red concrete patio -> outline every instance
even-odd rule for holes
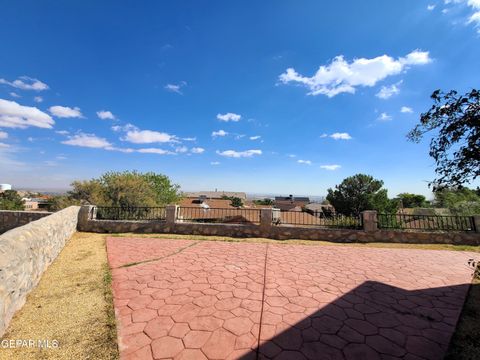
[[[454,330],[472,277],[472,270],[466,262],[478,255],[466,252],[428,250],[366,248],[343,246],[301,245],[111,237],[107,239],[108,260],[112,268],[114,302],[118,324],[121,359],[383,359],[442,359]]]

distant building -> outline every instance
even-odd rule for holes
[[[292,195],[287,196],[289,197],[284,197],[276,196],[274,200],[274,206],[282,211],[301,211],[302,207],[303,207],[310,203],[310,201],[309,197],[295,197]]]
[[[22,199],[24,203],[25,210],[34,211],[38,210],[40,211],[44,210],[42,211],[48,210],[49,200],[49,198],[45,196],[46,197],[28,198],[22,198]]]
[[[208,199],[221,199],[224,197],[237,197],[243,200],[244,202],[247,198],[247,196],[245,192],[238,192],[218,191],[202,191],[198,192],[186,192],[182,195],[187,198],[194,198],[201,199],[199,198]]]
[[[12,185],[10,184],[0,184],[0,192],[6,191],[8,190],[12,190]]]

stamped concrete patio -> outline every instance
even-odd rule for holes
[[[290,245],[277,244],[111,237],[107,239],[108,260],[112,269],[114,302],[118,324],[120,353],[123,359],[369,359],[442,359],[455,328],[472,276],[472,270],[466,262],[479,254],[465,252],[403,249],[386,249],[369,247]]]

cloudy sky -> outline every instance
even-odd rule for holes
[[[320,195],[346,177],[361,172],[383,179],[392,196],[405,191],[429,194],[427,182],[434,177],[432,160],[428,156],[428,141],[418,145],[407,142],[405,136],[431,104],[429,96],[434,89],[466,91],[479,86],[480,30],[480,0],[420,1],[286,1],[101,1],[19,1],[3,3],[0,15],[0,183],[11,183],[16,187],[66,188],[72,180],[95,177],[108,170],[136,169],[167,174],[185,190],[217,189],[253,192]]]

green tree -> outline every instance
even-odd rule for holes
[[[444,187],[456,187],[474,180],[480,176],[480,91],[475,89],[463,95],[458,95],[457,91],[443,92],[437,89],[431,96],[434,103],[428,111],[421,114],[420,123],[406,135],[409,140],[419,142],[426,133],[434,132],[430,145],[429,155],[433,158],[436,164],[435,170],[437,177],[430,183],[435,190]]]
[[[129,207],[152,206],[162,206],[175,203],[180,199],[179,185],[173,184],[167,176],[151,172],[143,173],[135,171],[124,171],[122,172],[108,172],[97,178],[85,181],[76,181],[72,183],[73,189],[68,193],[66,198],[58,199],[58,203],[51,206],[65,206],[74,204],[75,202],[85,204],[93,204],[101,206],[116,206],[125,208]]]
[[[71,197],[67,195],[58,195],[51,198],[48,205],[48,211],[57,211],[61,210],[70,206],[77,206],[82,204],[82,202]]]
[[[2,192],[0,192],[0,209],[3,210],[24,210],[24,204],[21,197],[20,196],[15,190],[6,190]]]
[[[448,208],[453,214],[460,215],[469,215],[480,214],[480,195],[474,190],[464,187],[458,187],[454,188],[443,188],[434,192],[434,203],[435,207],[444,208]]]
[[[425,196],[417,194],[407,193],[402,193],[397,196],[397,199],[402,203],[404,208],[409,208],[422,207],[426,206],[426,200]]]
[[[257,205],[262,205],[269,206],[274,205],[274,201],[273,200],[268,198],[265,198],[261,200],[256,200],[253,202]]]
[[[241,198],[237,197],[231,197],[230,200],[231,201],[230,205],[234,207],[241,207],[243,206],[243,202]]]
[[[345,215],[349,215],[358,216],[363,210],[375,210],[383,212],[395,212],[397,208],[397,202],[390,200],[386,189],[383,189],[383,181],[375,179],[371,176],[363,174],[357,174],[343,180],[341,184],[335,186],[335,189],[328,189],[328,194],[326,198],[334,207],[338,213]]]

